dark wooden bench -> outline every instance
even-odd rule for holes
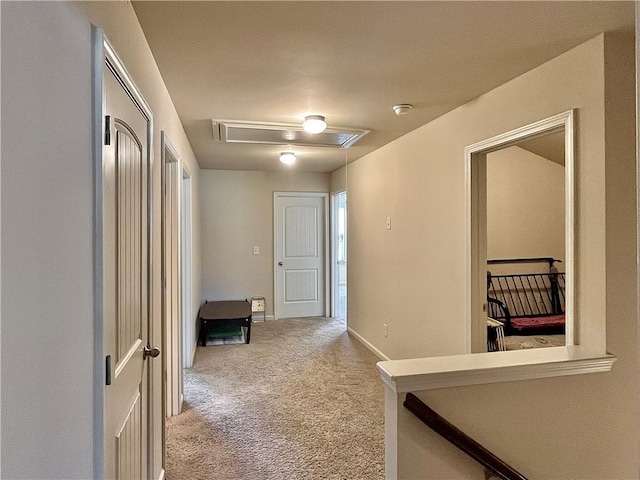
[[[236,300],[234,301],[206,301],[201,307],[198,315],[198,319],[200,326],[199,341],[202,346],[206,346],[209,328],[217,328],[239,326],[245,328],[245,343],[249,344],[250,340],[252,319],[252,312],[250,303],[246,300]]]

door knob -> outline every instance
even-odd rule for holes
[[[156,358],[155,357],[159,356],[161,350],[157,347],[151,347],[148,345],[144,347],[143,352],[143,359],[145,359],[148,357]]]
[[[281,261],[279,262],[278,263],[279,266],[283,266],[283,262]]]

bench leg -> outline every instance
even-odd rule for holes
[[[206,346],[207,331],[207,327],[206,322],[201,322],[200,326],[199,339],[201,346]]]
[[[250,342],[251,330],[251,326],[252,322],[250,318],[247,326],[246,337],[246,344],[249,344]]]

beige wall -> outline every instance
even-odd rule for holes
[[[346,178],[347,171],[347,167],[343,167],[331,173],[330,180],[330,192],[336,192],[341,191],[346,189],[347,185],[347,176]]]
[[[566,172],[563,166],[516,146],[513,146],[487,154],[487,259],[501,259],[533,257],[551,257],[565,261],[565,197],[564,177]],[[548,271],[548,264],[517,266],[491,265],[489,269],[494,273],[513,273],[544,272]],[[560,270],[564,269],[564,263],[557,263]]]
[[[466,146],[573,108],[577,109],[577,138],[578,164],[576,180],[580,193],[577,199],[576,249],[581,254],[575,274],[580,285],[577,295],[577,335],[582,343],[604,352],[605,306],[605,222],[603,40],[599,37],[447,114],[348,166],[349,224],[349,291],[348,314],[350,327],[376,348],[392,359],[465,353],[466,248],[465,243],[465,174],[464,151]],[[389,325],[388,338],[382,335],[382,323]],[[391,217],[392,230],[384,228],[387,215]]]
[[[329,192],[329,174],[308,173],[202,170],[201,175],[200,203],[202,238],[202,285],[203,299],[212,300],[242,299],[254,296],[265,296],[267,315],[273,315],[273,252],[273,193],[280,191],[300,191]],[[260,255],[253,255],[253,246],[259,246]]]
[[[163,129],[191,172],[197,200],[199,168],[141,30],[130,2],[2,2],[2,139],[2,478],[54,479],[93,478],[94,457],[99,458],[101,447],[92,437],[101,417],[94,417],[94,404],[100,409],[99,398],[94,395],[94,380],[103,374],[102,360],[94,367],[93,241],[92,104],[92,54],[91,23],[103,28],[154,113],[153,152],[154,256],[154,327],[152,343],[160,346],[160,249],[160,192],[159,185],[160,133]],[[199,202],[194,201],[194,316],[200,299]],[[160,409],[157,403],[154,416],[155,457],[153,461],[153,477],[160,477]],[[154,395],[159,400],[161,363],[154,361]]]
[[[91,120],[91,35],[89,23],[60,3],[39,4],[2,2],[2,253],[2,391],[1,416],[2,478],[91,478],[93,474],[93,248],[92,244],[93,210]]]
[[[435,390],[419,394],[431,407],[531,478],[636,479],[639,471],[638,404],[639,399],[637,309],[634,114],[634,53],[632,40],[600,36],[415,131],[349,166],[349,321],[352,328],[392,359],[462,353],[464,348],[465,243],[464,218],[464,146],[572,108],[577,109],[576,300],[577,342],[600,353],[609,350],[619,358],[611,373]],[[482,478],[482,469],[402,410],[398,443],[400,479],[451,478]],[[381,337],[380,323],[389,323],[389,339]],[[392,231],[384,230],[384,216],[392,215]]]

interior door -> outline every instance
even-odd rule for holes
[[[106,54],[103,78],[104,99],[103,192],[103,344],[106,363],[106,382],[104,394],[104,475],[110,479],[147,479],[149,430],[148,425],[148,357],[158,354],[147,346],[150,320],[150,246],[149,237],[150,213],[148,196],[150,187],[149,178],[150,112],[134,99],[141,98],[138,93],[132,91],[131,83],[114,55]]]
[[[276,193],[274,198],[275,246],[275,313],[278,318],[320,316],[326,315],[326,300],[327,294],[325,254],[327,211],[327,194],[319,193]]]

